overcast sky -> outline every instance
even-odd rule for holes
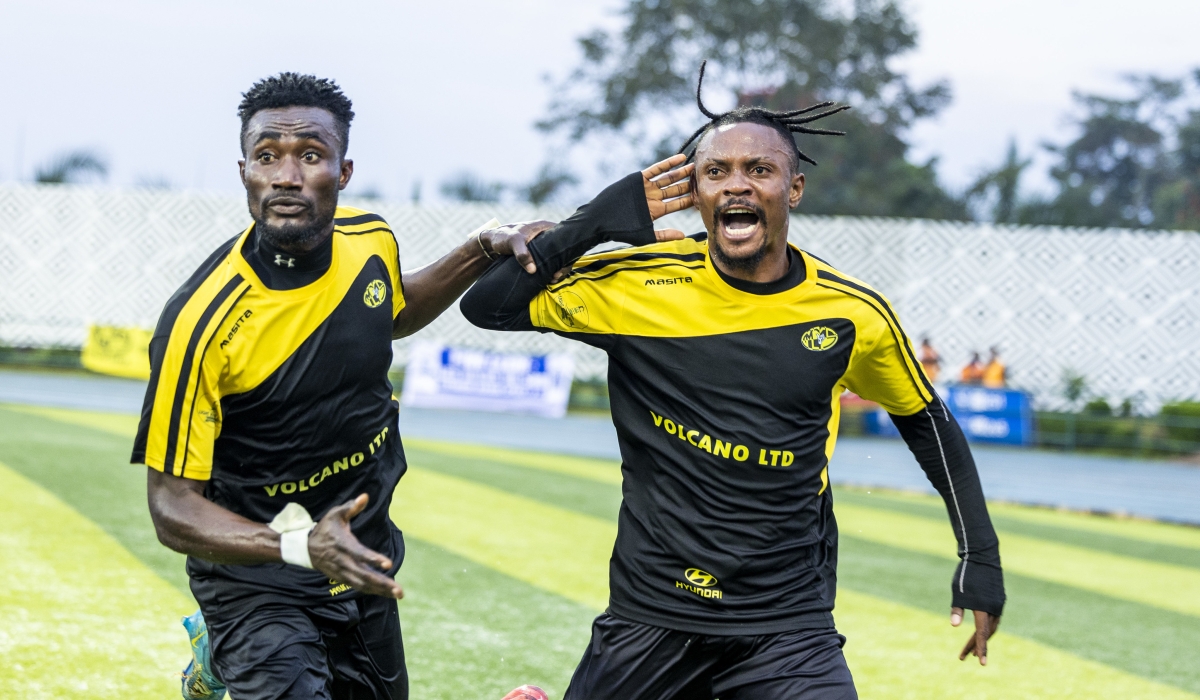
[[[574,38],[600,24],[615,25],[620,0],[469,0],[435,3],[292,0],[288,2],[144,0],[0,0],[0,181],[30,180],[35,167],[66,151],[84,146],[102,153],[112,165],[112,185],[164,180],[179,188],[239,193],[236,104],[253,80],[285,69],[336,78],[356,104],[350,154],[357,164],[353,189],[373,188],[389,198],[408,199],[414,181],[422,182],[425,201],[437,200],[437,184],[463,169],[507,181],[528,180],[546,159],[547,139],[533,128],[550,95],[543,75],[563,76],[579,60]],[[900,60],[918,85],[942,78],[950,80],[955,100],[942,115],[919,126],[912,135],[918,157],[940,156],[939,175],[953,188],[963,188],[982,167],[1000,160],[1010,136],[1028,153],[1044,140],[1062,140],[1072,90],[1116,91],[1125,72],[1150,72],[1174,76],[1200,65],[1195,33],[1200,24],[1200,3],[1195,0],[908,0],[906,5],[921,31],[919,50]],[[593,157],[580,151],[571,164],[590,176]]]

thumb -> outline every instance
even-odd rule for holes
[[[347,522],[355,517],[365,509],[369,502],[369,494],[363,493],[352,501],[348,503],[349,507],[344,513],[343,518]]]
[[[676,240],[683,240],[686,236],[682,231],[674,229],[662,229],[660,230],[655,230],[656,241],[661,242]]]
[[[950,622],[953,627],[957,627],[961,625],[963,618],[963,609],[958,607],[952,607],[951,611]]]

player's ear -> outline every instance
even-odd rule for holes
[[[794,208],[798,205],[802,198],[805,185],[805,177],[803,173],[796,173],[792,178],[789,194],[789,208]]]
[[[241,181],[245,184],[245,170],[246,162],[243,158],[238,160],[239,177]]]
[[[339,183],[338,190],[344,190],[350,181],[353,173],[353,161],[348,159],[343,159],[340,166]]]

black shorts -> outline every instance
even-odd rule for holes
[[[831,628],[802,630],[758,636],[722,636],[693,634],[637,623],[603,614],[593,624],[591,640],[563,700],[724,700],[857,700],[857,693],[841,650],[846,639]]]
[[[236,597],[217,595],[200,604],[208,627],[213,670],[235,700],[317,699],[322,700],[408,700],[408,682],[396,600],[364,595],[354,599],[304,606],[265,593]]]

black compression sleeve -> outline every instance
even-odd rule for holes
[[[607,241],[615,241],[637,246],[655,243],[652,221],[646,201],[642,175],[638,172],[629,175],[605,189],[590,202],[553,228],[541,234],[530,243],[530,251],[537,266],[537,273],[530,275],[511,257],[494,263],[465,295],[460,303],[460,311],[474,325],[491,330],[535,330],[529,316],[528,307],[533,298],[543,290],[557,271],[571,264],[594,246]]]
[[[958,545],[959,562],[952,584],[952,606],[1001,615],[1006,598],[1000,561],[998,539],[989,517],[976,467],[964,434],[952,415],[938,402],[910,416],[892,416],[893,422],[932,484],[944,500]]]

